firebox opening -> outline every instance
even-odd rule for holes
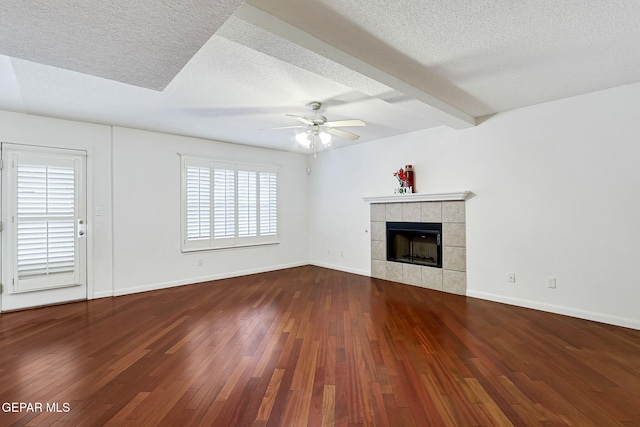
[[[442,223],[386,222],[387,242],[387,260],[390,261],[407,263],[442,268],[442,249],[441,245]]]

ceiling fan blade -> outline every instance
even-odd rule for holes
[[[351,140],[356,140],[360,137],[358,135],[338,129],[330,128],[326,128],[325,131],[330,134]]]
[[[366,125],[364,121],[357,119],[351,119],[351,120],[329,121],[324,123],[324,126],[331,127],[345,127],[360,126],[364,126]]]
[[[291,114],[284,114],[287,116],[293,117],[299,121],[308,125],[313,125],[315,124],[311,121],[306,119],[306,118],[298,116]]]
[[[290,126],[278,127],[262,129],[260,130],[276,130],[285,129],[302,128],[306,128],[309,126],[303,125],[296,125],[294,126]]]

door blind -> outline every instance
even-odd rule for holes
[[[17,164],[17,269],[19,278],[74,272],[75,267],[75,172],[73,167],[67,167],[43,165]]]

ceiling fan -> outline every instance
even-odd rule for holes
[[[360,136],[337,128],[342,127],[365,126],[365,122],[358,119],[331,121],[327,121],[326,117],[318,113],[322,105],[321,102],[313,101],[306,105],[311,109],[312,114],[304,117],[290,114],[285,115],[293,117],[303,124],[301,125],[278,127],[272,129],[306,129],[296,135],[296,141],[304,148],[313,150],[315,155],[317,151],[317,147],[316,142],[319,140],[324,148],[330,147],[332,140],[332,135],[348,139],[353,141],[358,139]]]

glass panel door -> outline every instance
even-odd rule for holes
[[[86,211],[84,175],[85,165],[85,152],[2,144],[3,171],[2,194],[3,219],[2,272],[3,283],[2,310],[6,310],[86,298]]]

